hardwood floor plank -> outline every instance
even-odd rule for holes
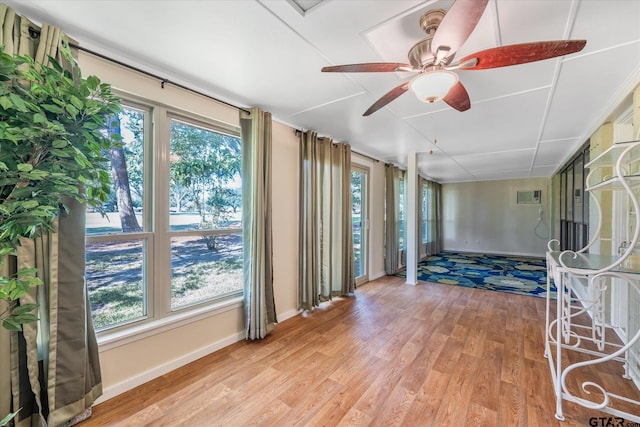
[[[515,384],[509,382],[501,381],[498,401],[497,418],[501,421],[502,425],[517,427],[527,427],[527,406],[525,392],[523,388]]]
[[[92,417],[78,426],[250,426],[347,426],[392,425],[436,427],[466,425],[491,426],[586,426],[591,418],[604,414],[564,402],[565,423],[555,421],[555,401],[547,360],[543,358],[545,299],[424,282],[408,287],[402,278],[386,277],[358,287],[353,298],[336,299],[316,310],[296,316],[278,325],[273,334],[261,341],[236,343],[96,406]],[[591,379],[632,398],[640,399],[640,393],[630,381],[622,379],[620,364],[583,368],[568,378],[568,388],[578,390],[583,382]],[[583,360],[584,356],[567,354],[567,361]]]
[[[372,426],[400,426],[404,425],[404,420],[415,398],[415,393],[406,389],[400,385],[397,385],[385,400],[383,404],[379,406],[373,419]]]
[[[480,361],[474,379],[471,401],[476,404],[494,413],[497,411],[500,388],[500,374],[502,369],[503,349],[503,344],[492,341],[487,341],[483,354],[479,357]]]
[[[505,332],[505,340],[503,350],[503,361],[500,376],[501,380],[515,385],[522,384],[524,377],[524,341],[522,338],[521,334],[509,330]]]
[[[406,424],[412,424],[418,426],[426,426],[433,425],[442,401],[443,393],[447,388],[452,375],[442,373],[435,370],[430,370],[427,377],[422,385],[415,395],[413,403],[405,417]]]
[[[343,418],[338,425],[338,427],[350,427],[369,426],[373,420],[370,417],[354,408],[352,408]],[[326,425],[322,423],[317,424],[318,425]]]
[[[480,405],[473,403],[469,406],[466,415],[465,426],[490,427],[497,426],[497,413],[494,411]]]
[[[462,411],[461,408],[467,408],[471,402],[474,381],[478,366],[482,362],[477,358],[463,354],[459,357],[458,368],[454,370],[454,374],[452,375],[447,388],[443,394],[442,401],[435,420],[435,425],[440,425],[444,426],[453,425],[463,425],[466,417],[466,411]]]

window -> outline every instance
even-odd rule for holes
[[[357,285],[368,281],[368,225],[369,183],[369,169],[359,166],[353,165],[351,172],[351,181],[352,203],[351,209],[352,219],[353,250],[354,256],[354,271]]]
[[[106,156],[110,161],[112,180],[111,194],[104,205],[105,215],[92,211],[87,211],[86,228],[86,275],[94,324],[96,329],[144,318],[148,314],[147,303],[149,270],[145,265],[151,246],[152,236],[145,206],[148,183],[148,159],[146,147],[148,134],[147,127],[150,120],[150,110],[126,106],[117,116],[108,118],[111,123],[107,132],[121,134],[122,143],[120,148],[112,148]]]
[[[405,248],[406,236],[406,189],[405,172],[400,170],[397,177],[398,187],[398,208],[397,212],[398,216],[398,243],[399,255],[398,259],[400,268],[406,266],[406,252]]]
[[[402,172],[399,179],[398,204],[399,231],[399,249],[404,251],[405,247],[405,203],[405,185],[404,172]]]
[[[110,163],[112,175],[112,193],[104,206],[106,217],[97,212],[87,212],[86,272],[93,320],[98,331],[140,321],[163,318],[176,311],[228,297],[242,295],[242,250],[241,143],[236,130],[218,127],[213,123],[167,111],[164,107],[124,103],[108,131],[122,135],[122,146],[112,150],[105,156]],[[151,122],[158,123],[155,132],[151,132]]]
[[[421,223],[421,242],[425,245],[428,241],[428,186],[427,182],[422,182],[421,189],[421,213],[420,217]]]
[[[570,160],[560,172],[560,198],[559,202],[560,210],[559,220],[560,234],[560,246],[561,250],[580,250],[588,243],[589,229],[588,231],[589,217],[589,200],[584,195],[585,181],[586,175],[584,171],[584,166],[589,160],[589,144],[587,143],[578,153],[575,157]]]
[[[242,291],[242,238],[241,233],[242,205],[240,171],[240,140],[236,137],[225,135],[195,124],[172,118],[170,122],[170,197],[169,209],[171,245],[171,308],[173,309]]]

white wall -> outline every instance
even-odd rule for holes
[[[545,178],[522,179],[448,184],[443,184],[443,246],[445,251],[455,251],[540,256],[544,256],[550,228],[550,178]],[[514,206],[515,190],[542,189],[542,205]],[[542,208],[542,222],[538,225],[539,209]]]

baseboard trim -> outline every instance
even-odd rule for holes
[[[102,395],[95,401],[94,405],[102,403],[134,388],[190,363],[230,345],[245,339],[245,332],[241,331],[235,334],[180,357],[164,364],[121,382],[104,389]],[[282,322],[299,314],[301,310],[293,309],[278,315],[278,321]]]
[[[497,251],[477,250],[473,250],[468,248],[460,249],[451,248],[447,248],[442,250],[442,252],[455,252],[473,254],[484,254],[502,256],[517,256],[539,258],[544,258],[546,254],[544,253],[537,253],[515,252],[501,252]]]
[[[103,394],[95,401],[94,405],[102,403],[127,391],[161,376],[223,348],[236,342],[243,340],[246,332],[242,331],[235,334],[173,360],[169,362],[151,369],[131,378],[104,389]]]
[[[294,317],[302,312],[302,310],[299,310],[295,309],[277,315],[278,319],[278,323],[280,323],[293,317]]]
[[[369,277],[369,281],[372,281],[380,278],[386,276],[386,274],[383,270],[382,272],[377,273]]]

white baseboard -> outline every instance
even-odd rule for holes
[[[277,315],[278,321],[280,323],[297,315],[303,311],[301,310],[294,309]]]
[[[531,257],[540,258],[544,258],[546,254],[544,253],[531,253],[523,252],[489,251],[482,249],[474,250],[470,248],[462,248],[458,249],[454,248],[445,248],[442,252],[457,252],[461,253],[484,254],[495,255],[514,256]]]
[[[243,340],[246,332],[242,331],[238,333],[211,344],[195,351],[184,355],[165,364],[156,367],[124,381],[111,386],[103,390],[103,395],[98,398],[94,404],[99,404],[136,387],[161,376],[194,361],[234,343]]]
[[[369,281],[372,281],[382,277],[386,276],[386,274],[383,270],[382,272],[377,273],[369,277]]]
[[[245,332],[241,331],[235,334],[190,353],[184,355],[165,364],[156,367],[124,381],[104,389],[103,394],[96,400],[94,404],[99,404],[143,384],[159,377],[192,362],[230,345],[245,339]],[[278,321],[282,322],[299,314],[301,310],[293,309],[278,315]]]

